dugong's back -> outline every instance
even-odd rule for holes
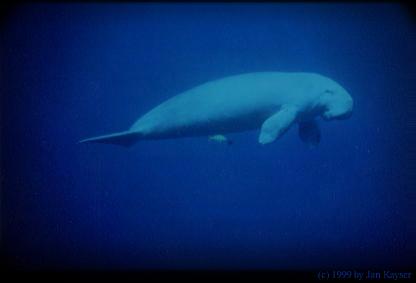
[[[257,124],[262,122],[267,115],[274,112],[289,99],[288,95],[294,95],[293,89],[299,86],[300,77],[304,76],[306,81],[311,74],[303,73],[289,73],[267,72],[259,72],[233,76],[209,82],[193,88],[170,99],[161,104],[150,111],[141,118],[131,127],[130,131],[150,131],[154,132],[156,128],[160,128],[160,131],[166,132],[167,128],[185,127],[188,125],[199,126],[209,119],[210,122],[217,120],[224,124],[224,120],[228,120],[232,124],[232,118],[237,117],[240,125],[234,125],[236,131],[243,127],[257,127]],[[245,121],[249,122],[251,125],[246,125]],[[246,116],[246,120],[241,118]],[[293,100],[293,96],[289,98]]]

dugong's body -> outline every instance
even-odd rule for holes
[[[198,136],[207,136],[252,130],[260,128],[259,143],[264,144],[269,143],[280,137],[292,125],[298,122],[301,138],[306,142],[314,144],[319,143],[320,133],[314,118],[320,116],[327,120],[348,118],[352,112],[353,100],[346,90],[337,83],[326,77],[311,73],[296,73],[263,72],[245,74],[228,77],[203,84],[175,96],[156,107],[137,120],[128,131],[87,139],[80,142],[95,142],[108,143],[129,146],[140,140],[147,139],[159,139]]]

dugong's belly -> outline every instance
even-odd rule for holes
[[[236,107],[236,105],[225,103],[213,103],[203,99],[187,103],[175,101],[165,103],[152,110],[136,122],[131,129],[142,133],[144,137],[153,138],[167,138],[189,136],[201,136],[245,131],[259,128],[266,118],[279,109],[276,107],[265,106],[249,107]]]

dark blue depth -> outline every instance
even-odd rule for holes
[[[99,269],[130,270],[153,269],[294,269],[390,267],[402,270],[414,266],[415,244],[415,137],[414,133],[416,82],[416,23],[404,6],[390,4],[142,4],[49,4],[24,5],[12,10],[2,24],[1,65],[2,255],[8,264],[21,269]],[[201,83],[226,76],[255,71],[296,71],[315,72],[331,77],[345,87],[353,96],[355,104],[353,116],[349,120],[332,122],[319,121],[323,137],[318,148],[310,149],[300,141],[296,128],[292,128],[283,138],[268,146],[257,144],[258,131],[234,135],[232,146],[211,143],[205,138],[142,142],[130,149],[108,145],[76,144],[80,139],[127,129],[139,116],[166,99]]]

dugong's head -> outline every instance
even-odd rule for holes
[[[352,113],[353,105],[353,100],[349,93],[341,86],[337,82],[331,81],[327,82],[321,90],[320,97],[320,104],[323,108],[322,116],[325,120],[342,119],[346,119],[350,117]]]

